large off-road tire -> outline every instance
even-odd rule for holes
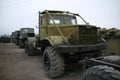
[[[95,67],[88,68],[81,78],[81,80],[120,80],[120,72],[119,71],[114,69],[111,67],[106,66],[102,65],[97,65],[99,66],[93,66]]]
[[[64,64],[64,60],[62,56],[60,56],[60,53],[59,55],[53,47],[47,47],[44,52],[43,57],[44,64],[45,74],[50,78],[56,78],[61,76],[64,72],[65,68]]]
[[[120,56],[116,55],[112,56],[106,56],[102,59],[106,62],[107,62],[115,64],[120,65]]]
[[[28,44],[28,42],[29,41],[25,40],[25,51],[28,56],[32,56],[36,55],[35,50],[32,46],[33,45]]]

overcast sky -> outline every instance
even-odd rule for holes
[[[10,34],[14,31],[21,28],[22,27],[33,27],[37,33],[37,28],[35,28],[35,25],[38,25],[38,11],[42,11],[41,12],[46,9],[51,10],[57,10],[68,11],[76,13],[78,13],[88,22],[93,25],[95,25],[99,27],[104,27],[109,28],[113,27],[118,28],[120,29],[120,0],[0,0],[0,35],[6,34]]]

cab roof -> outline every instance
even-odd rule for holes
[[[47,10],[49,13],[64,13],[66,11],[62,11],[52,10]],[[45,14],[46,12],[44,11],[46,11],[45,9],[42,13],[41,11],[41,14]]]

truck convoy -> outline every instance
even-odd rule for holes
[[[24,47],[25,45],[25,52],[30,56],[36,55],[38,53],[43,55],[43,62],[45,74],[50,78],[56,78],[62,76],[66,69],[65,65],[72,63],[77,63],[80,61],[84,62],[84,65],[82,65],[86,68],[88,68],[81,78],[81,80],[120,80],[120,71],[119,73],[120,67],[120,57],[118,56],[108,56],[104,57],[103,55],[105,50],[107,47],[105,39],[100,35],[100,33],[99,28],[94,25],[91,25],[87,22],[78,14],[73,13],[66,11],[58,11],[46,10],[42,12],[39,12],[39,16],[38,25],[39,23],[38,29],[39,33],[37,37],[34,34],[34,30],[32,29],[20,29],[20,47]],[[86,24],[78,24],[77,22],[77,18],[80,17],[83,21]]]

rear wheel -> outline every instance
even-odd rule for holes
[[[64,65],[64,61],[63,58],[59,55],[53,47],[47,47],[44,52],[43,56],[44,60],[44,67],[46,75],[50,78],[56,78],[60,76],[64,73],[64,67],[65,69]]]
[[[83,75],[81,79],[82,80],[120,80],[120,72],[116,70],[111,67],[100,65],[96,66],[95,66],[87,69],[85,73]]]
[[[28,56],[32,56],[36,54],[35,51],[35,50],[30,43],[29,45],[27,39],[25,42],[25,51]]]

